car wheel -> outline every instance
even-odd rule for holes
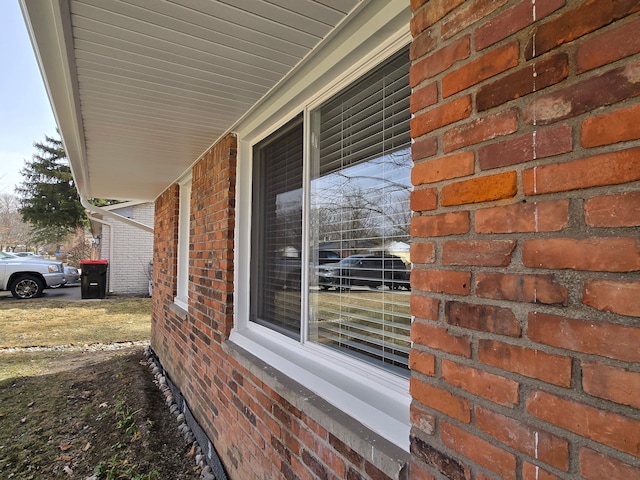
[[[14,298],[19,299],[26,299],[35,298],[41,296],[44,289],[44,283],[37,277],[28,275],[19,278],[11,285],[11,292]]]

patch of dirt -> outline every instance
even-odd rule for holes
[[[25,480],[56,479],[92,479],[102,480],[133,479],[138,480],[161,479],[187,480],[200,478],[200,472],[195,463],[194,452],[179,431],[175,416],[171,414],[145,360],[142,346],[123,350],[65,354],[52,359],[47,371],[37,376],[9,380],[0,383],[0,478]]]

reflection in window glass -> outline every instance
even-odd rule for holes
[[[409,127],[409,59],[405,51],[312,113],[313,150],[310,198],[311,256],[314,267],[309,289],[309,339],[387,369],[407,375],[410,344],[409,281],[410,270],[409,245],[411,155]],[[338,262],[326,260],[326,251],[334,252],[342,259]]]
[[[254,147],[251,270],[251,320],[294,339],[314,342],[404,376],[408,375],[410,274],[409,241],[411,174],[409,87],[409,57],[407,49],[310,113],[310,155],[304,159],[304,127],[301,115]],[[308,312],[302,312],[303,294],[308,294]],[[310,180],[305,180],[305,160]],[[309,208],[303,211],[307,196]]]
[[[255,260],[252,265],[252,320],[294,338],[300,338],[301,312],[301,298],[300,293],[301,275],[302,223],[302,195],[303,139],[302,122],[297,119],[257,146],[254,155],[254,223],[252,256]]]

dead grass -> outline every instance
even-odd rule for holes
[[[0,348],[38,346],[81,345],[89,343],[107,343],[145,340],[150,338],[151,312],[151,298],[129,298],[127,299],[107,299],[96,302],[69,302],[44,300],[31,302],[20,301],[3,303],[0,313]]]
[[[0,309],[0,479],[24,480],[82,478],[148,480],[154,479],[193,480],[200,477],[193,458],[196,449],[191,450],[176,427],[175,419],[166,407],[163,395],[155,385],[143,356],[141,346],[112,350],[98,346],[83,348],[85,344],[101,344],[148,340],[150,335],[151,298],[114,298],[97,301],[79,302],[39,299],[28,301],[1,300]],[[54,347],[74,344],[80,349],[23,350],[10,348],[33,346]]]
[[[51,360],[62,354],[58,352],[15,352],[13,353],[0,353],[0,382],[8,379],[20,377],[27,377],[39,374],[48,366]]]
[[[142,347],[117,351],[103,351],[84,353],[61,353],[53,358],[41,352],[19,355],[25,358],[30,356],[51,363],[40,375],[12,377],[0,381],[0,478],[18,480],[67,479],[128,480],[197,480],[200,476],[189,448],[164,402],[164,397],[153,383],[150,372],[143,360]],[[0,354],[1,363],[19,354]]]

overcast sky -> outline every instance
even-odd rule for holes
[[[23,180],[19,172],[23,168],[25,159],[30,159],[35,152],[33,144],[44,140],[45,135],[56,136],[56,124],[27,32],[17,0],[0,0],[0,186],[0,193],[14,194],[14,187]]]

